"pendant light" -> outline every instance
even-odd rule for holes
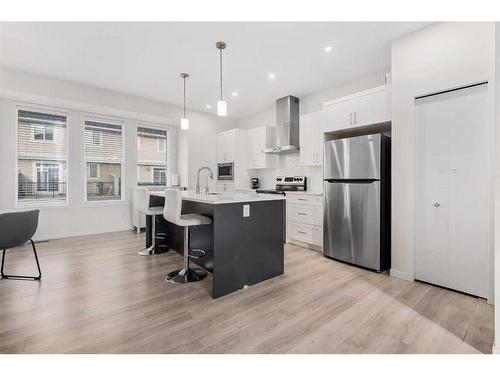
[[[220,116],[226,116],[227,114],[227,104],[225,100],[223,98],[223,88],[222,55],[222,50],[226,48],[226,43],[222,41],[220,41],[216,43],[217,50],[218,49],[219,49],[220,59],[220,99],[217,103],[217,115]]]
[[[184,92],[183,111],[183,118],[181,118],[181,129],[184,130],[189,130],[189,121],[187,117],[186,116],[186,78],[190,77],[188,76],[190,75],[186,73],[182,73],[179,75],[183,78],[184,82]]]

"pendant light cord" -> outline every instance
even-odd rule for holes
[[[220,53],[220,91],[221,95],[220,96],[220,100],[223,100],[223,85],[222,64],[222,49],[219,49]]]
[[[184,118],[186,118],[186,78],[184,75],[184,104],[183,108]]]

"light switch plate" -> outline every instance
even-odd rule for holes
[[[249,217],[250,215],[250,205],[246,204],[244,205],[243,206],[243,217]]]

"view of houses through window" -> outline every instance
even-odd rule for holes
[[[68,126],[66,114],[57,111],[23,108],[19,107],[17,111],[18,118],[17,167],[18,178],[17,195],[19,205],[31,202],[67,203]],[[122,123],[115,121],[87,117],[84,122],[85,191],[87,201],[122,200],[122,178],[124,158]],[[137,184],[145,186],[166,186],[168,182],[168,131],[150,126],[137,126]]]
[[[18,179],[17,196],[19,204],[34,202],[66,202],[67,194],[67,116],[60,114],[49,113],[41,110],[21,109],[17,111],[18,118],[17,163],[17,175]]]
[[[166,186],[167,182],[167,131],[148,127],[137,127],[137,179],[138,185],[143,185]]]
[[[103,120],[85,120],[84,141],[86,169],[86,187],[87,201],[121,200],[121,186],[123,155],[123,139],[122,126],[112,122],[109,123]]]

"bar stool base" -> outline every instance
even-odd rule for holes
[[[140,255],[145,256],[149,256],[162,254],[167,252],[171,249],[168,246],[164,245],[158,245],[156,246],[152,246],[148,248],[142,250],[137,253]]]
[[[178,284],[182,284],[199,281],[203,279],[207,276],[207,272],[201,269],[197,268],[191,268],[187,269],[183,268],[184,269],[177,270],[169,273],[165,278],[165,280],[171,283]]]

